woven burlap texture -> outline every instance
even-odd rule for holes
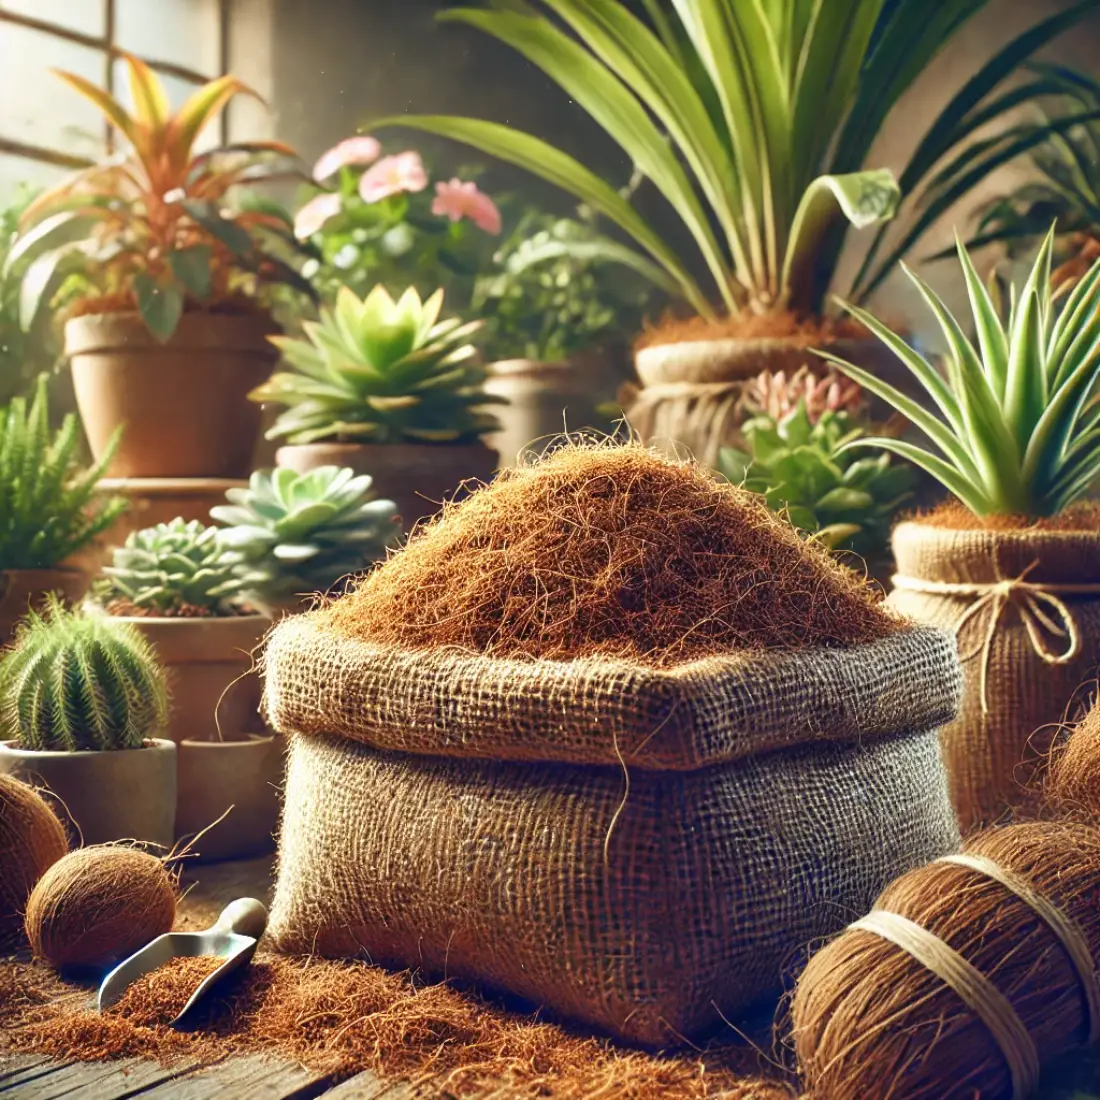
[[[838,930],[865,910],[890,878],[956,848],[959,837],[947,795],[936,728],[955,713],[961,684],[952,638],[928,627],[903,630],[882,641],[852,648],[710,659],[672,670],[646,669],[620,662],[515,662],[455,653],[394,653],[326,632],[322,614],[285,620],[274,632],[266,652],[265,708],[274,726],[292,737],[270,934],[281,951],[366,956],[378,962],[482,981],[631,1041],[662,1046],[701,1033],[779,986],[784,968],[804,943]]]
[[[1020,595],[1009,596],[1000,610],[988,649],[984,645],[996,606],[991,600],[959,630],[960,622],[976,602],[978,595],[950,595],[895,589],[889,602],[905,615],[956,633],[966,685],[959,715],[942,729],[944,757],[952,798],[962,829],[967,832],[996,821],[1012,811],[1030,811],[1039,796],[1039,770],[1060,722],[1096,675],[1100,640],[1100,593],[1089,595],[1057,594],[1071,615],[1082,640],[1079,654],[1062,665],[1045,660],[1035,645],[1020,611]],[[1034,586],[1100,583],[1100,532],[952,530],[909,521],[895,528],[893,546],[899,577],[950,584],[992,585],[1024,576]],[[1065,649],[1067,638],[1041,629],[1051,652]],[[986,680],[986,708],[982,706],[981,681]]]

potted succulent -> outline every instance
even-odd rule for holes
[[[335,590],[344,579],[365,569],[371,562],[381,559],[398,532],[396,508],[392,501],[373,499],[369,475],[356,476],[352,468],[318,467],[301,474],[287,468],[254,471],[247,488],[227,492],[229,503],[211,509],[211,517],[226,526],[218,537],[225,550],[224,559],[232,564],[248,601],[272,613],[301,609],[303,601]]]
[[[824,346],[851,357],[875,354],[860,327],[826,317],[824,307],[849,225],[866,228],[891,218],[903,197],[918,205],[912,224],[883,258],[881,228],[855,280],[854,294],[868,295],[943,211],[1013,153],[1013,147],[990,149],[979,141],[959,152],[974,132],[1019,106],[1032,90],[998,92],[1023,60],[1093,9],[1087,0],[1028,29],[982,66],[950,100],[921,140],[897,181],[887,169],[867,169],[867,158],[886,118],[923,68],[987,0],[931,5],[925,0],[857,0],[808,8],[797,0],[726,2],[678,0],[670,6],[646,1],[643,14],[624,0],[543,0],[531,4],[447,9],[438,18],[468,24],[514,48],[545,72],[595,121],[647,179],[683,232],[663,236],[654,220],[575,158],[534,136],[494,122],[444,116],[401,115],[377,120],[371,129],[398,124],[452,138],[530,171],[567,190],[616,225],[660,271],[659,286],[684,303],[691,315],[645,333],[635,362],[643,387],[627,415],[647,439],[661,427],[700,455],[715,455],[719,442],[711,423],[737,395],[740,383],[762,370],[791,370],[814,358],[809,348]],[[879,371],[898,370],[888,352],[874,366]]]
[[[865,568],[873,578],[889,578],[889,532],[900,509],[912,500],[917,481],[916,472],[909,464],[892,464],[889,452],[866,456],[850,449],[852,443],[871,432],[860,387],[838,376],[817,377],[803,367],[794,377],[762,375],[745,392],[750,415],[741,428],[746,449],[722,448],[719,454],[718,471],[727,479],[763,496],[770,508],[787,516],[793,525],[840,555],[855,568]]]
[[[64,609],[56,597],[50,596],[42,613],[30,612],[20,626],[13,644],[0,661],[0,771],[43,784],[58,797],[86,845],[129,838],[167,846],[173,842],[176,795],[176,745],[158,737],[168,716],[165,678],[150,645],[128,625]]]
[[[295,234],[312,245],[317,254],[304,262],[301,273],[311,280],[325,301],[332,302],[341,286],[348,286],[362,298],[378,283],[396,295],[411,285],[424,296],[442,287],[453,307],[464,311],[470,302],[475,277],[488,258],[490,238],[501,233],[501,214],[492,198],[480,190],[473,179],[436,178],[415,149],[387,154],[377,139],[365,134],[345,139],[321,155],[313,169],[313,181],[321,189],[300,208],[294,218]]]
[[[64,347],[71,363],[77,401],[94,455],[101,459],[118,424],[126,423],[125,436],[109,467],[114,477],[244,477],[249,469],[259,425],[258,412],[245,398],[270,372],[276,357],[266,337],[277,331],[268,309],[270,295],[287,284],[312,295],[312,287],[277,254],[293,240],[289,224],[267,206],[230,209],[229,194],[237,184],[255,182],[284,171],[292,150],[276,142],[254,143],[195,154],[196,139],[235,95],[249,90],[232,76],[224,76],[197,90],[174,114],[160,80],[142,61],[126,55],[135,106],[133,115],[106,92],[70,72],[58,75],[96,105],[130,145],[130,152],[84,170],[35,199],[21,216],[21,235],[9,253],[7,269],[21,273],[24,322],[31,325],[40,309],[60,303],[68,314]]]
[[[628,271],[635,254],[599,231],[593,217],[582,210],[577,218],[563,218],[529,208],[493,256],[494,267],[475,282],[471,312],[485,321],[483,352],[488,361],[486,391],[508,400],[499,414],[503,429],[487,441],[498,450],[504,463],[510,464],[531,444],[571,430],[606,424],[599,411],[601,398],[611,398],[626,372],[616,371],[612,356],[625,348],[639,326],[650,294],[648,284]]]
[[[1052,233],[1006,313],[979,279],[963,245],[957,250],[969,293],[976,341],[971,340],[934,292],[915,275],[910,276],[941,325],[946,344],[945,375],[873,317],[853,306],[847,307],[901,358],[932,402],[931,411],[857,366],[834,358],[838,368],[895,407],[932,442],[929,449],[903,439],[863,438],[849,446],[885,448],[923,468],[955,497],[957,502],[896,527],[892,542],[897,565],[892,602],[902,613],[955,630],[960,640],[967,688],[960,715],[943,729],[943,746],[956,808],[963,828],[975,828],[1030,800],[1034,794],[1025,762],[1040,760],[1077,689],[1095,676],[1100,639],[1100,524],[1095,503],[1081,500],[1100,474],[1100,406],[1092,396],[1100,371],[1100,264],[1094,265],[1056,311],[1051,288]]]
[[[291,369],[277,372],[251,394],[252,400],[286,406],[266,435],[288,441],[276,453],[277,464],[303,473],[318,466],[346,466],[358,473],[369,473],[380,496],[395,502],[406,529],[459,489],[465,478],[489,479],[498,457],[481,439],[499,425],[485,408],[502,400],[484,392],[485,371],[475,362],[477,351],[468,339],[480,328],[480,321],[464,324],[457,318],[439,319],[444,294],[439,290],[424,302],[411,287],[395,302],[383,286],[376,286],[362,301],[347,287],[341,289],[332,308],[322,308],[319,321],[304,323],[306,338],[272,337]]]
[[[252,655],[270,625],[270,620],[241,601],[242,585],[219,540],[219,529],[201,522],[178,519],[129,534],[93,590],[95,612],[142,633],[165,667],[172,696],[166,736],[179,745],[180,795],[176,809],[177,835],[189,836],[217,820],[232,804],[232,814],[204,838],[201,852],[206,857],[250,854],[269,843],[277,807],[279,755],[270,736],[256,734],[259,691]]]
[[[55,591],[71,601],[81,598],[88,579],[77,557],[116,521],[126,507],[121,498],[95,498],[97,483],[118,439],[112,442],[103,458],[90,469],[82,469],[77,460],[79,426],[74,414],[66,415],[58,432],[50,431],[47,382],[45,375],[39,377],[31,403],[19,396],[0,412],[0,645],[7,640],[14,625],[32,606],[41,606],[46,593]]]

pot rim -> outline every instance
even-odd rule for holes
[[[303,452],[315,450],[332,449],[361,452],[366,451],[388,452],[395,453],[400,450],[437,451],[468,449],[497,453],[481,439],[470,442],[451,442],[447,443],[420,441],[421,442],[403,441],[396,443],[370,443],[339,441],[337,440],[295,444],[288,443],[280,445],[276,452],[276,463],[280,452],[293,450]]]
[[[917,518],[900,521],[893,529],[893,537],[906,531],[912,531],[924,538],[934,539],[938,537],[944,539],[966,536],[977,540],[981,539],[991,545],[1023,541],[1030,545],[1041,543],[1063,544],[1077,542],[1094,545],[1100,541],[1100,530],[1070,529],[1034,529],[1025,527],[1002,529],[974,527],[954,527],[924,522]]]
[[[276,734],[263,734],[247,732],[244,740],[217,740],[194,738],[184,738],[177,744],[180,749],[186,748],[192,750],[219,749],[217,750],[233,749],[244,750],[270,746],[275,739]]]
[[[27,759],[76,758],[115,756],[152,749],[162,752],[174,753],[177,747],[176,743],[166,738],[152,737],[145,739],[146,743],[137,748],[127,749],[87,750],[39,750],[19,748],[15,739],[0,740],[0,752]]]

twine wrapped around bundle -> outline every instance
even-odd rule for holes
[[[1089,826],[1060,823],[1034,823],[993,830],[973,838],[963,854],[944,857],[899,879],[885,890],[869,913],[813,957],[799,981],[792,1008],[794,1043],[809,1098],[823,1100],[1023,1100],[1035,1089],[1042,1065],[1065,1051],[1100,1039],[1100,904],[1100,831]]]
[[[951,529],[910,521],[895,528],[893,546],[898,568],[890,603],[901,613],[951,631],[957,636],[967,686],[960,715],[942,731],[945,763],[960,824],[965,832],[997,821],[1006,811],[1033,809],[1041,783],[1041,770],[1055,728],[1081,685],[1095,675],[1100,633],[1100,531]]]

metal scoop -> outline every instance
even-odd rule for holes
[[[250,962],[266,927],[268,914],[264,905],[256,899],[243,898],[228,904],[212,927],[201,932],[171,932],[158,937],[114,968],[104,979],[98,992],[98,1009],[100,1013],[120,1000],[127,988],[138,979],[176,957],[217,956],[224,958],[224,962],[201,982],[171,1025],[176,1027],[181,1026],[193,1008],[214,985]]]

